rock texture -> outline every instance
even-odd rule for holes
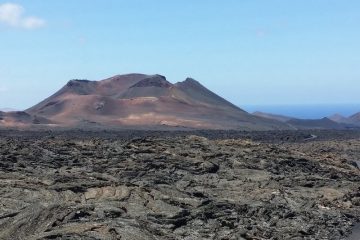
[[[0,239],[136,239],[327,239],[345,239],[355,222],[360,220],[360,172],[357,163],[360,152],[360,138],[341,140],[297,141],[271,144],[243,139],[209,139],[195,135],[181,136],[143,137],[129,140],[118,137],[103,137],[99,132],[97,136],[81,137],[45,134],[41,135],[16,133],[18,134],[3,134],[0,140]]]

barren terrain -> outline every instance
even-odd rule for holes
[[[78,80],[71,80],[57,92],[35,105],[24,111],[14,112],[0,112],[0,127],[19,127],[31,129],[36,126],[45,127],[91,128],[95,127],[110,128],[142,128],[148,129],[163,128],[212,129],[265,130],[293,129],[288,124],[252,115],[243,110],[209,90],[194,79],[188,78],[183,81],[172,84],[162,75],[127,74],[125,75],[117,75],[100,81]]]
[[[360,172],[357,165],[360,154],[360,132],[341,131],[293,132],[257,132],[251,133],[230,131],[166,132],[86,132],[80,131],[42,132],[0,131],[0,239],[242,239],[347,239],[355,223],[360,220]]]

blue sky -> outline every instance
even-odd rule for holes
[[[157,73],[164,75],[172,82],[181,81],[190,76],[196,79],[211,90],[240,106],[250,105],[295,104],[360,104],[360,1],[354,0],[223,0],[183,0],[179,1],[159,0],[72,0],[52,1],[34,0],[0,1],[0,108],[5,107],[24,109],[33,105],[58,90],[69,80],[75,78],[98,80],[118,74],[135,72],[152,74]]]

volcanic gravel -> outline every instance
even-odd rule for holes
[[[237,137],[226,132],[218,137],[213,133],[193,135],[189,132],[185,134],[134,134],[141,137],[135,138],[133,134],[124,135],[113,133],[79,132],[56,134],[52,132],[42,133],[10,131],[3,131],[0,138],[0,239],[135,239],[320,239],[346,239],[354,225],[360,220],[360,171],[356,162],[360,159],[360,136],[351,132],[333,134],[316,132],[317,139],[305,141],[311,132],[286,132],[287,138],[269,133],[263,133],[264,137],[259,133],[238,133]]]

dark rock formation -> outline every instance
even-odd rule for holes
[[[0,239],[204,239],[344,239],[350,232],[353,224],[360,219],[360,172],[354,163],[360,154],[359,138],[339,141],[321,140],[305,142],[268,144],[242,139],[209,139],[197,136],[165,137],[143,137],[126,140],[119,136],[105,137],[99,132],[83,137],[75,132],[56,135],[49,133],[29,134],[21,133],[4,133],[0,139]]]

